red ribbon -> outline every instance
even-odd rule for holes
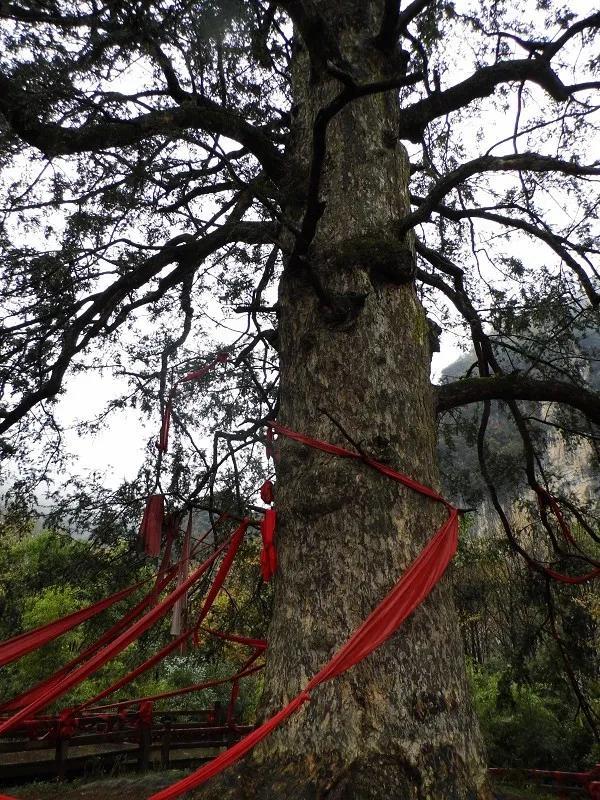
[[[266,509],[260,525],[260,529],[262,537],[262,548],[260,556],[260,561],[261,573],[264,581],[268,582],[276,571],[277,565],[277,554],[274,540],[276,525],[276,511],[273,509]]]
[[[70,614],[62,618],[6,640],[0,644],[0,667],[22,657],[30,652],[39,648],[67,632],[132,594],[143,583],[137,583],[85,608]]]
[[[182,383],[198,380],[202,378],[219,364],[225,363],[228,359],[228,353],[224,352],[220,352],[213,361],[198,370],[187,373],[173,384],[169,393],[163,412],[161,426],[158,439],[155,444],[158,450],[164,453],[168,450],[168,440],[174,399],[177,391],[177,387]]]
[[[13,728],[24,719],[31,717],[94,673],[102,666],[121,652],[168,612],[179,598],[202,576],[230,543],[231,539],[222,545],[179,586],[164,599],[95,655],[88,661],[62,678],[57,685],[52,684],[43,694],[0,724],[0,736]],[[246,519],[240,527],[245,531],[249,523]],[[239,536],[239,528],[232,538]]]
[[[393,635],[403,622],[423,601],[442,577],[456,550],[458,538],[458,510],[434,490],[378,462],[367,459],[368,464],[383,474],[444,505],[448,512],[448,518],[383,600],[322,669],[313,678],[302,692],[276,714],[222,754],[189,776],[151,796],[148,800],[170,800],[203,784],[240,759],[310,699],[310,692],[321,684],[334,678],[361,661]],[[307,437],[273,423],[268,423],[280,433],[315,448],[346,458],[363,459],[363,457],[334,445]]]
[[[140,703],[140,706],[138,712],[138,721],[141,726],[148,726],[152,724],[153,718],[153,709],[154,703],[150,700],[145,700]]]
[[[77,721],[73,715],[73,709],[63,709],[59,714],[57,727],[59,736],[65,738],[69,738],[73,736],[77,729]]]
[[[271,480],[266,480],[262,485],[260,489],[260,495],[261,499],[265,504],[269,505],[274,502],[274,488],[273,484]]]
[[[164,518],[164,496],[160,494],[148,496],[139,532],[139,534],[143,541],[145,553],[151,557],[156,557],[160,555],[162,535],[162,530]]]
[[[568,524],[563,515],[560,507],[555,497],[538,484],[534,488],[537,494],[539,506],[542,511],[546,508],[549,507],[557,521],[562,534],[567,541],[578,550],[581,550],[574,537]],[[532,559],[530,563],[532,566],[546,574],[553,579],[559,582],[570,584],[580,584],[596,578],[600,576],[600,566],[586,573],[575,576],[568,575],[557,571],[536,562]]]

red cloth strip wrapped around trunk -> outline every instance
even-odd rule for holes
[[[442,577],[456,550],[458,539],[458,510],[434,490],[385,465],[334,445],[299,434],[275,423],[268,423],[279,433],[306,445],[341,457],[363,460],[382,474],[445,506],[449,517],[378,606],[371,612],[365,621],[291,702],[250,734],[191,775],[152,795],[148,800],[170,800],[201,785],[240,759],[311,698],[309,694],[321,684],[334,678],[361,661],[393,635],[407,618],[424,600]]]
[[[448,519],[380,604],[371,613],[367,619],[352,635],[346,643],[308,684],[306,688],[274,716],[230,748],[191,775],[152,795],[148,800],[170,800],[201,785],[240,759],[310,699],[310,691],[316,689],[319,684],[330,680],[362,660],[391,636],[431,591],[443,574],[456,550],[458,533],[458,512],[453,508]]]

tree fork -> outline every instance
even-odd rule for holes
[[[307,270],[292,268],[283,272],[278,299],[281,382],[280,422],[291,428],[347,447],[341,428],[367,453],[429,485],[438,487],[435,409],[430,377],[430,340],[427,322],[405,262],[414,256],[411,236],[397,240],[402,279],[372,268],[382,255],[349,246],[354,240],[387,242],[410,211],[408,189],[409,165],[406,152],[393,135],[402,115],[395,92],[359,98],[341,109],[329,123],[320,186],[322,213],[306,256]],[[310,702],[261,744],[241,768],[206,790],[211,796],[365,799],[382,798],[484,800],[490,798],[479,731],[469,697],[461,638],[449,586],[444,581],[390,641],[347,673],[314,691]],[[287,440],[278,441],[277,491],[279,559],[261,716],[268,718],[297,694],[381,600],[440,525],[443,513],[425,498],[398,488],[364,465],[336,459]],[[308,183],[316,116],[341,90],[336,77],[310,72],[315,42],[307,48],[299,44],[293,71],[295,113],[288,159]],[[385,78],[385,56],[372,44],[385,4],[348,1],[316,4],[325,24],[337,33],[344,56],[352,64],[364,64],[368,81]],[[347,318],[331,319],[308,271],[312,271],[328,296],[365,299]],[[304,208],[292,205],[285,214],[301,226]]]

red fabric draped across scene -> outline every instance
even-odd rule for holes
[[[458,539],[458,511],[435,491],[380,463],[331,444],[296,433],[275,423],[269,423],[277,432],[308,446],[342,457],[362,460],[382,474],[445,506],[449,517],[380,604],[376,607],[362,624],[295,698],[276,714],[239,742],[186,778],[152,795],[148,800],[170,800],[201,785],[243,757],[310,699],[310,695],[319,685],[336,677],[361,661],[393,635],[406,619],[423,601],[442,577],[456,550]]]
[[[126,628],[149,606],[155,602],[158,594],[174,579],[176,572],[176,567],[166,572],[164,576],[142,600],[106,631],[98,640],[94,642],[84,651],[54,673],[30,689],[0,706],[0,712],[10,711],[28,705],[45,693],[51,686],[60,683],[64,676],[111,641],[122,631]]]
[[[230,676],[211,680],[178,689],[171,690],[163,693],[109,703],[98,706],[88,709],[90,713],[102,712],[108,709],[122,709],[145,702],[152,702],[190,693],[194,693],[241,679],[257,672],[263,668],[263,663],[253,666],[252,665],[262,652],[262,650],[256,650],[252,655],[240,668],[236,673]]]
[[[170,550],[175,533],[175,524],[169,528],[165,553],[153,589],[147,594],[131,609],[105,632],[102,636],[69,662],[33,687],[1,705],[0,712],[9,712],[31,704],[43,695],[53,686],[59,685],[65,675],[69,674],[77,666],[100,650],[139,617],[146,608],[156,602],[159,595],[172,581],[179,572],[181,564],[169,568],[170,556]],[[197,553],[207,536],[214,529],[212,525],[205,534],[196,544],[190,554],[190,558]],[[216,522],[214,527],[218,526],[226,515],[222,515]]]
[[[85,621],[99,614],[129,596],[144,583],[139,582],[102,600],[76,612],[0,643],[0,667],[15,660],[53,640],[76,627]]]
[[[128,684],[154,666],[159,663],[182,644],[195,635],[201,622],[209,612],[211,607],[231,568],[233,560],[244,537],[248,524],[246,520],[238,528],[227,543],[228,545],[225,555],[209,592],[201,608],[198,619],[194,625],[183,632],[150,658],[105,689],[76,708],[80,711],[93,705]],[[178,589],[187,581],[179,582]],[[210,563],[215,560],[211,556]],[[222,548],[217,552],[221,552]]]
[[[244,534],[250,521],[244,520],[233,535],[224,543],[179,586],[140,619],[86,662],[67,675],[56,685],[52,685],[42,694],[7,720],[0,723],[0,736],[15,727],[21,721],[34,715],[94,673],[102,666],[117,655],[170,610],[178,599],[203,575],[231,542],[231,539]]]
[[[320,684],[330,680],[358,663],[390,637],[425,598],[442,576],[456,550],[458,531],[458,513],[454,509],[446,522],[383,601],[323,668],[292,701],[273,717],[228,750],[189,776],[151,796],[148,800],[169,800],[199,786],[240,759],[310,699],[310,693]]]
[[[249,523],[247,519],[207,560],[187,577],[191,516],[181,565],[169,569],[170,555],[165,554],[153,591],[82,654],[45,681],[1,707],[0,711],[17,711],[11,718],[0,724],[0,735],[41,710],[94,672],[126,647],[185,597],[188,590],[223,553],[223,558],[194,622],[155,655],[87,702],[64,712],[69,718],[75,713],[91,706],[92,710],[123,709],[135,704],[148,711],[154,701],[198,691],[229,682],[233,684],[227,717],[231,719],[240,679],[258,671],[264,665],[255,663],[268,644],[263,640],[213,630],[202,625],[226,579]],[[449,516],[385,597],[295,698],[270,719],[225,752],[184,779],[152,795],[148,800],[169,800],[201,785],[240,759],[307,702],[320,685],[335,678],[359,663],[391,637],[430,593],[442,577],[457,549],[459,512],[435,490],[365,455],[298,433],[272,421],[268,425],[268,454],[274,457],[273,432],[307,446],[338,457],[360,461],[384,476],[444,506]],[[154,695],[96,706],[97,702],[128,683],[164,658],[192,636],[198,637],[200,631],[208,635],[251,647],[252,654],[234,675]],[[116,602],[138,588],[137,584],[93,606],[0,645],[0,664],[13,660],[11,653],[28,652],[37,647],[36,636],[44,643]],[[265,581],[277,570],[275,542],[276,511],[270,507],[265,513],[261,528],[262,541],[261,570]],[[154,552],[160,548],[160,535],[156,533],[163,522],[162,501],[149,499],[146,522],[156,518],[156,525],[142,525],[147,546]],[[226,357],[218,356],[216,360],[199,371],[188,374],[174,385],[166,405],[158,447],[166,452],[173,398],[178,383],[201,377]],[[566,539],[573,545],[577,545],[554,497],[540,487],[538,493],[542,513],[550,509]],[[548,576],[567,583],[580,583],[600,574],[600,567],[580,576],[565,575],[535,561],[535,568]],[[177,573],[179,577],[178,585],[163,601],[137,619]],[[274,501],[273,484],[267,480],[260,491],[263,502],[270,504]],[[167,539],[169,554],[174,534],[172,530]],[[0,800],[15,800],[1,794]],[[78,614],[89,614],[76,622]]]

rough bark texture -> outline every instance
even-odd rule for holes
[[[327,203],[308,257],[324,288],[330,293],[367,295],[363,308],[354,319],[333,316],[320,304],[306,272],[286,272],[280,286],[281,422],[296,430],[347,446],[347,442],[323,411],[332,415],[366,452],[429,485],[437,486],[436,429],[430,375],[429,333],[426,317],[404,268],[399,276],[393,267],[411,262],[411,242],[394,239],[394,228],[408,210],[408,163],[405,150],[390,134],[398,128],[399,112],[394,94],[366,97],[347,106],[330,124],[321,199]],[[478,729],[468,695],[462,646],[449,587],[442,584],[394,638],[354,669],[313,692],[312,701],[260,746],[242,773],[228,778],[240,796],[262,798],[402,798],[418,800],[482,800],[489,797]],[[280,439],[276,494],[279,567],[275,580],[274,614],[269,632],[264,715],[269,716],[300,691],[377,604],[439,526],[444,513],[430,501],[404,489],[358,463],[349,463]],[[340,36],[345,57],[363,65],[368,80],[384,77],[384,58],[366,42],[375,32],[382,4],[345,2],[319,4]],[[292,154],[297,170],[306,174],[314,115],[341,88],[333,78],[313,84],[305,51],[298,54],[295,72],[296,113]]]

